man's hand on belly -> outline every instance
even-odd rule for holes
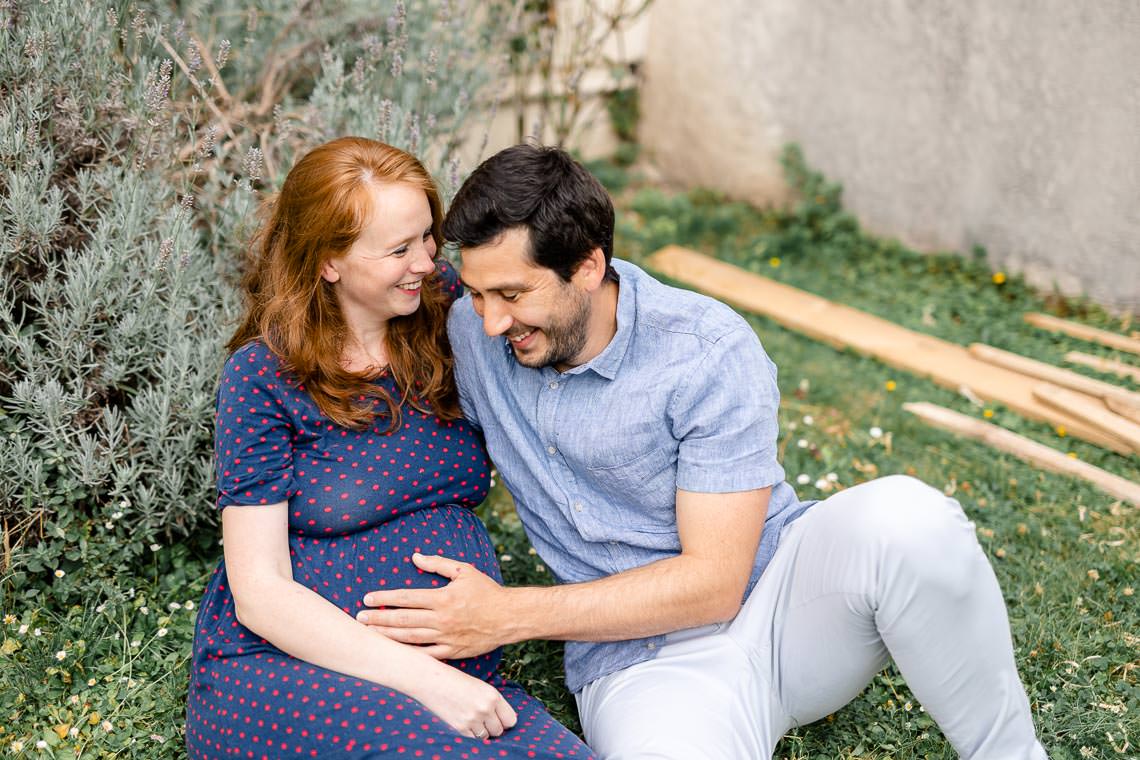
[[[372,609],[362,611],[356,616],[360,622],[373,626],[387,637],[404,643],[423,646],[425,652],[439,659],[458,659],[484,654],[510,641],[502,620],[509,592],[495,581],[471,565],[440,556],[417,554],[412,555],[414,564],[423,571],[440,575],[450,581],[445,587],[431,589],[409,589],[374,591],[365,595],[364,604]]]

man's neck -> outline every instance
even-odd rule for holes
[[[587,329],[588,338],[586,344],[572,362],[553,365],[557,371],[563,372],[590,361],[603,352],[612,340],[617,330],[617,310],[620,283],[608,280],[591,295],[591,314]]]

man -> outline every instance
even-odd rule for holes
[[[634,265],[612,260],[613,206],[602,186],[562,151],[519,144],[484,161],[461,188],[446,219],[443,235],[461,246],[461,276],[470,293],[452,308],[449,324],[463,409],[480,429],[534,546],[561,583],[549,588],[503,588],[469,566],[443,557],[416,557],[419,568],[451,579],[441,590],[370,592],[362,618],[390,635],[450,659],[530,638],[564,639],[567,685],[576,696],[587,741],[604,758],[767,758],[786,729],[824,717],[857,696],[890,656],[963,758],[1043,758],[1015,666],[1004,604],[995,577],[959,504],[915,479],[895,476],[856,486],[818,503],[799,502],[776,459],[778,393],[775,368],[745,320],[713,299],[662,285]]]

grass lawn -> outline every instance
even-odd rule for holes
[[[1140,585],[1140,521],[1137,511],[1078,481],[1042,472],[976,444],[930,429],[901,410],[904,401],[928,400],[998,423],[1127,478],[1140,481],[1140,461],[1102,451],[996,406],[979,407],[957,394],[867,359],[829,348],[758,318],[749,318],[780,369],[782,462],[802,498],[813,498],[885,474],[910,473],[957,497],[975,524],[1006,596],[1019,665],[1042,740],[1054,759],[1140,757],[1140,609],[1133,588]],[[29,565],[0,584],[3,627],[0,752],[37,757],[180,757],[186,671],[196,603],[220,553],[216,533],[207,530],[171,546],[154,546],[101,597],[79,601],[53,590],[61,580]],[[681,243],[766,275],[959,344],[981,341],[1058,364],[1067,349],[1112,356],[1108,350],[1035,330],[1020,319],[1023,312],[1041,310],[1127,333],[1131,324],[1082,301],[1038,294],[1015,277],[996,276],[981,252],[923,256],[865,233],[840,208],[838,190],[806,170],[793,156],[788,166],[805,199],[790,211],[761,212],[702,191],[676,195],[630,185],[620,189],[617,251],[636,262],[666,243]],[[794,731],[776,747],[779,758],[951,758],[952,751],[895,670],[887,668],[855,702],[822,722]],[[505,667],[568,723],[576,725],[572,701],[562,688],[558,644],[534,642],[511,647]],[[511,583],[549,583],[549,575],[526,543],[504,493],[497,490],[483,511],[498,542],[505,575]]]

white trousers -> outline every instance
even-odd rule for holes
[[[962,758],[969,760],[1038,760],[1047,756],[1035,736],[1027,697],[1016,671],[1006,610],[994,573],[976,538],[975,529],[956,501],[913,478],[894,475],[847,489],[819,503],[785,529],[778,550],[735,620],[670,634],[655,658],[593,681],[576,696],[587,743],[605,760],[764,760],[787,729],[823,718],[853,700],[892,656],[911,689]]]

